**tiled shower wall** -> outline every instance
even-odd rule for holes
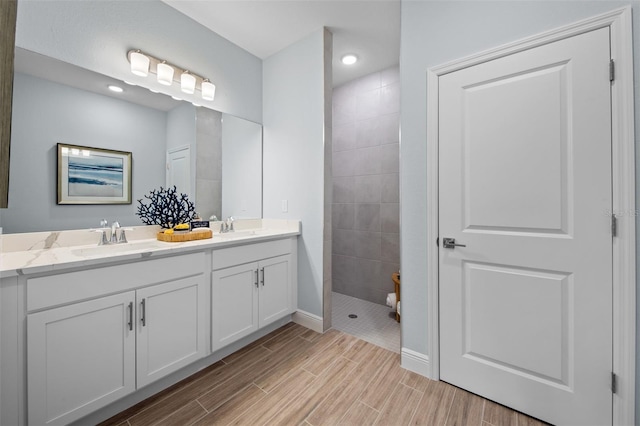
[[[399,269],[400,258],[399,247],[399,73],[398,66],[360,78],[334,89],[333,96],[333,148],[332,269],[333,291],[380,304],[385,304],[386,295],[394,290],[391,274]]]

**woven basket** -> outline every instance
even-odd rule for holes
[[[209,229],[202,231],[182,233],[166,234],[162,231],[157,233],[157,240],[167,242],[185,242],[197,240],[208,239],[212,238],[212,231]]]

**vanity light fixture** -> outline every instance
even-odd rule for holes
[[[358,57],[354,54],[347,54],[343,56],[342,55],[341,61],[343,64],[348,65],[352,65],[356,63],[358,61]]]
[[[181,91],[188,94],[196,94],[199,90],[201,99],[208,101],[214,100],[216,87],[208,78],[204,78],[185,69],[168,63],[166,60],[156,58],[139,50],[135,49],[129,51],[127,55],[129,61],[131,65],[131,73],[141,76],[147,76],[149,73],[156,74],[158,83],[171,87],[174,81],[180,84]]]

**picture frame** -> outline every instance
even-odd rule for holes
[[[132,204],[132,153],[128,152],[83,146],[57,143],[57,204]]]

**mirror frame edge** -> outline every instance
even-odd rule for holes
[[[0,2],[0,27],[4,29],[0,34],[0,91],[2,95],[0,107],[0,208],[8,208],[9,181],[9,165],[11,134],[13,90],[14,57],[15,47],[15,39],[17,15],[17,0],[4,0]]]

